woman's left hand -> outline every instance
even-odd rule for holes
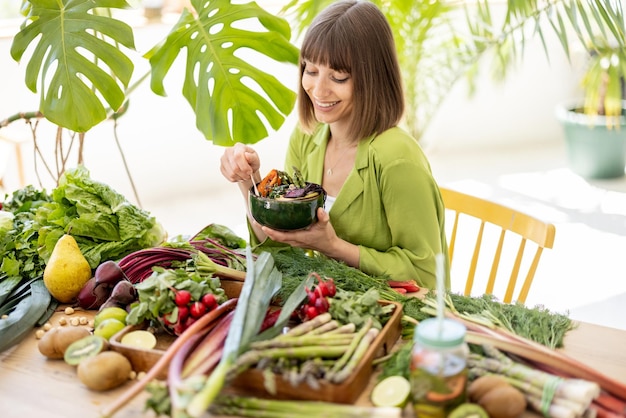
[[[262,231],[270,238],[274,241],[288,244],[292,246],[315,250],[328,255],[333,252],[333,247],[339,240],[331,223],[328,213],[321,208],[318,208],[317,215],[318,221],[305,229],[294,231],[279,231],[266,227],[262,227]]]

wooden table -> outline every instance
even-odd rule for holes
[[[0,354],[0,417],[6,418],[44,417],[49,418],[97,418],[101,408],[124,392],[130,384],[108,392],[101,393],[90,391],[83,386],[76,376],[75,368],[66,364],[61,360],[46,360],[38,351],[34,330],[21,344]],[[576,329],[569,332],[565,340],[565,352],[575,358],[618,380],[626,382],[626,351],[622,348],[626,340],[626,331],[581,322]],[[154,417],[153,412],[144,412],[144,403],[147,396],[144,392],[114,417],[123,418]],[[367,403],[368,390],[357,403]],[[52,319],[53,324],[60,314],[57,313]]]

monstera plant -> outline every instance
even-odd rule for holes
[[[225,147],[236,142],[254,143],[268,136],[268,128],[278,129],[293,108],[296,94],[268,72],[242,57],[241,51],[252,50],[278,62],[296,64],[298,49],[292,42],[291,21],[297,37],[309,26],[312,19],[333,0],[289,0],[278,15],[269,13],[254,3],[232,3],[228,0],[190,0],[191,9],[185,9],[165,39],[153,47],[145,56],[151,67],[150,74],[136,75],[129,53],[134,47],[134,35],[131,26],[114,17],[114,13],[129,6],[125,0],[25,0],[26,20],[14,39],[11,51],[14,60],[23,60],[28,49],[32,50],[26,69],[26,86],[41,96],[39,111],[26,115],[46,118],[60,127],[83,135],[100,122],[123,113],[132,91],[149,76],[152,92],[165,95],[163,81],[183,50],[186,54],[183,94],[195,114],[196,126],[208,140]],[[569,56],[572,43],[579,42],[598,57],[605,50],[607,40],[617,44],[618,57],[624,57],[624,18],[621,0],[476,0],[472,2],[445,0],[370,0],[378,5],[388,18],[395,36],[405,83],[407,109],[404,123],[415,137],[420,138],[432,117],[457,82],[465,76],[471,82],[488,52],[493,55],[492,73],[502,80],[515,62],[522,57],[527,39],[538,37],[543,41],[548,59],[553,50],[545,41],[550,32],[558,38],[564,52]],[[604,107],[608,114],[621,114],[619,91],[616,87],[626,72],[623,58],[601,77],[595,77],[593,67],[585,79],[588,102],[585,107],[589,113]],[[22,114],[0,121],[0,128],[9,121],[26,116]],[[601,66],[613,61],[597,60]],[[255,21],[256,25],[240,24]]]
[[[192,10],[185,9],[167,37],[156,45],[144,56],[150,63],[150,83],[153,93],[165,95],[163,82],[173,64],[184,49],[186,58],[182,93],[196,116],[196,126],[206,138],[218,145],[233,145],[236,141],[254,143],[266,137],[269,129],[279,129],[295,104],[295,93],[272,75],[240,56],[241,51],[252,50],[276,62],[296,64],[299,49],[290,42],[291,30],[287,21],[266,11],[255,3],[236,4],[226,0],[191,0]],[[107,118],[119,116],[137,85],[147,79],[148,75],[137,75],[130,54],[135,47],[133,28],[114,16],[122,9],[131,8],[125,0],[24,0],[25,20],[11,45],[11,55],[17,62],[28,58],[24,82],[30,90],[40,95],[39,111],[9,117],[0,124],[0,128],[18,118],[43,117],[62,129],[83,135]],[[241,25],[241,21],[253,21],[257,25]]]

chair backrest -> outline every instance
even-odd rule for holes
[[[494,294],[494,287],[503,256],[503,249],[510,247],[510,238],[505,246],[505,236],[512,236],[520,243],[512,246],[517,250],[508,279],[504,296],[494,295],[507,304],[514,300],[521,303],[525,302],[544,248],[552,248],[555,235],[555,226],[529,215],[497,203],[444,187],[440,187],[446,211],[454,214],[454,221],[448,239],[450,263],[452,269],[455,246],[460,245],[458,238],[467,230],[464,219],[473,217],[477,228],[468,228],[476,235],[464,289],[464,295],[470,295],[474,286],[475,278],[480,255],[488,251],[491,255],[491,266],[484,293],[489,294]],[[485,229],[486,225],[496,231],[497,243],[492,251],[484,241]],[[525,258],[525,253],[532,253],[532,248],[526,248],[527,240],[535,243],[537,248],[529,265]],[[513,297],[521,270],[527,270],[516,299]],[[446,222],[449,226],[451,219],[447,218]]]

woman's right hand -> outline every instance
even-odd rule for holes
[[[260,160],[258,154],[253,148],[241,143],[237,143],[230,147],[226,148],[220,160],[221,164],[220,168],[221,172],[226,179],[232,182],[245,182],[251,180],[251,176],[260,169]]]

